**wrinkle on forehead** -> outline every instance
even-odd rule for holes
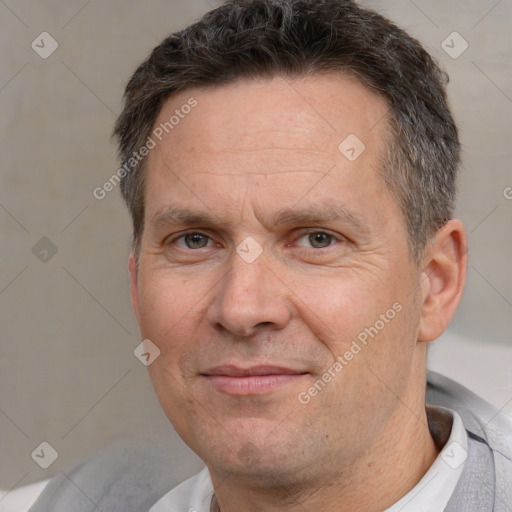
[[[238,147],[224,147],[215,149],[208,149],[202,148],[198,150],[194,145],[189,150],[173,151],[173,160],[178,161],[182,159],[193,158],[197,158],[199,155],[214,158],[220,155],[244,155],[254,153],[261,153],[270,155],[284,153],[289,154],[292,150],[298,157],[300,154],[318,156],[323,158],[328,157],[331,161],[335,160],[332,153],[332,148],[320,149],[315,147],[293,146],[283,146],[242,148]]]
[[[202,176],[265,176],[293,174],[302,175],[309,173],[314,175],[330,173],[333,168],[339,163],[339,157],[327,151],[313,149],[299,150],[284,148],[265,150],[256,149],[252,151],[248,150],[205,150],[201,149],[190,152],[182,152],[174,154],[172,158],[164,153],[156,154],[151,166],[155,173],[165,175],[181,175],[182,180],[193,179]]]
[[[205,175],[213,175],[221,177],[226,176],[271,176],[276,175],[297,174],[301,175],[307,173],[313,174],[326,175],[330,170],[317,170],[307,168],[309,169],[285,170],[286,171],[281,170],[271,171],[272,170],[264,171],[251,171],[249,170],[241,172],[224,172],[206,171],[202,171],[195,173],[196,176]]]
[[[184,194],[195,202],[217,205],[224,200],[227,208],[242,211],[250,204],[285,202],[346,198],[354,204],[372,209],[383,199],[382,184],[376,170],[380,164],[384,141],[382,135],[383,123],[375,126],[388,110],[385,101],[354,80],[347,79],[335,80],[331,77],[312,77],[289,83],[277,80],[241,82],[212,89],[192,89],[170,99],[162,110],[162,120],[191,95],[197,100],[197,107],[175,127],[149,155],[147,185],[153,183],[151,200],[147,203],[152,211],[152,201],[157,199],[158,205]],[[354,134],[363,141],[367,149],[354,161],[349,161],[339,150],[340,143],[350,134]],[[237,181],[245,176],[246,184]]]
[[[285,80],[279,77],[259,80],[239,80],[233,83],[208,89],[194,88],[171,97],[163,107],[156,124],[166,120],[173,111],[193,95],[199,103],[192,113],[169,134],[170,145],[179,151],[195,151],[197,141],[203,151],[211,148],[238,151],[282,147],[304,150],[308,148],[329,151],[336,147],[349,133],[355,133],[369,143],[378,138],[383,118],[387,115],[388,107],[385,101],[355,79],[342,73],[336,73],[328,76],[314,75],[304,79]],[[195,135],[191,140],[189,127]]]

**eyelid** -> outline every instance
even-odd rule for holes
[[[295,244],[300,239],[313,233],[323,233],[328,235],[332,238],[334,242],[340,242],[347,241],[347,238],[342,235],[326,229],[316,228],[306,228],[299,231],[301,232],[294,237],[292,243],[286,245],[289,246]],[[169,236],[164,240],[164,245],[176,244],[177,241],[184,239],[187,235],[198,234],[207,237],[209,242],[213,242],[215,245],[219,246],[218,242],[215,242],[212,236],[206,232],[209,230],[192,229],[180,232],[179,232]],[[199,249],[194,249],[186,248],[183,250],[196,251]],[[324,248],[327,248],[335,244],[332,243]],[[205,249],[212,246],[208,245],[201,249]]]
[[[334,242],[342,242],[348,240],[344,236],[333,232],[329,230],[318,228],[308,228],[302,231],[298,235],[294,237],[293,243],[296,244],[298,240],[308,235],[315,233],[320,233],[325,234],[331,237]],[[326,248],[331,247],[335,243],[332,243],[325,247]],[[309,247],[312,248],[314,247]]]
[[[187,236],[195,234],[199,234],[200,235],[209,238],[208,243],[212,242],[215,243],[212,236],[202,230],[191,229],[193,230],[188,230],[183,232],[179,232],[169,236],[164,239],[164,245],[167,246],[172,244],[177,245],[176,241],[184,239]],[[180,249],[184,250],[195,251],[200,250],[198,249],[183,248],[178,246]],[[199,249],[206,249],[212,245],[208,245],[206,246]]]

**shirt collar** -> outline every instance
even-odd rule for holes
[[[384,512],[442,512],[446,507],[453,493],[463,471],[468,454],[468,443],[467,434],[459,414],[455,411],[438,406],[426,405],[427,415],[430,430],[436,445],[442,449],[434,463],[415,487],[396,503]]]

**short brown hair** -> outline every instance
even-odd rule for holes
[[[382,176],[403,211],[407,223],[412,260],[419,264],[423,250],[437,230],[453,216],[456,191],[456,176],[460,161],[460,146],[457,129],[448,106],[445,87],[449,79],[418,41],[374,11],[362,8],[350,0],[229,0],[192,25],[166,38],[136,70],[125,90],[123,111],[117,120],[114,131],[119,143],[119,154],[123,165],[143,146],[151,132],[164,102],[172,95],[192,87],[224,85],[243,78],[299,77],[337,71],[350,73],[386,100],[390,110],[387,150],[382,163]],[[132,216],[134,253],[138,255],[144,224],[144,159],[121,179],[121,192]]]

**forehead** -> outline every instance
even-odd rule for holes
[[[172,119],[179,122],[167,133],[162,134],[167,143],[163,149],[172,150],[174,156],[192,151],[200,140],[202,150],[225,148],[251,149],[268,148],[284,144],[291,149],[313,149],[329,152],[350,134],[355,134],[371,149],[378,150],[388,111],[387,102],[350,75],[339,72],[294,79],[279,77],[268,79],[242,79],[227,85],[204,88],[192,88],[171,97],[164,104],[155,123],[155,127],[164,126]],[[197,104],[189,114],[187,105],[193,99]],[[193,128],[194,141],[190,137],[192,132],[186,128]]]
[[[270,193],[273,198],[291,196],[292,203],[314,185],[314,191],[310,197],[338,188],[355,201],[358,195],[382,195],[382,185],[377,170],[381,166],[388,109],[386,102],[350,75],[328,74],[295,79],[281,77],[255,80],[239,80],[231,84],[207,88],[192,88],[173,96],[164,103],[152,131],[157,146],[148,154],[146,184],[146,204],[148,215],[172,202],[195,197],[195,202],[200,203],[202,198],[218,196],[218,205],[230,203],[234,184],[246,187],[249,195],[263,196]],[[251,177],[251,188],[246,184]],[[157,129],[160,137],[154,136]]]

